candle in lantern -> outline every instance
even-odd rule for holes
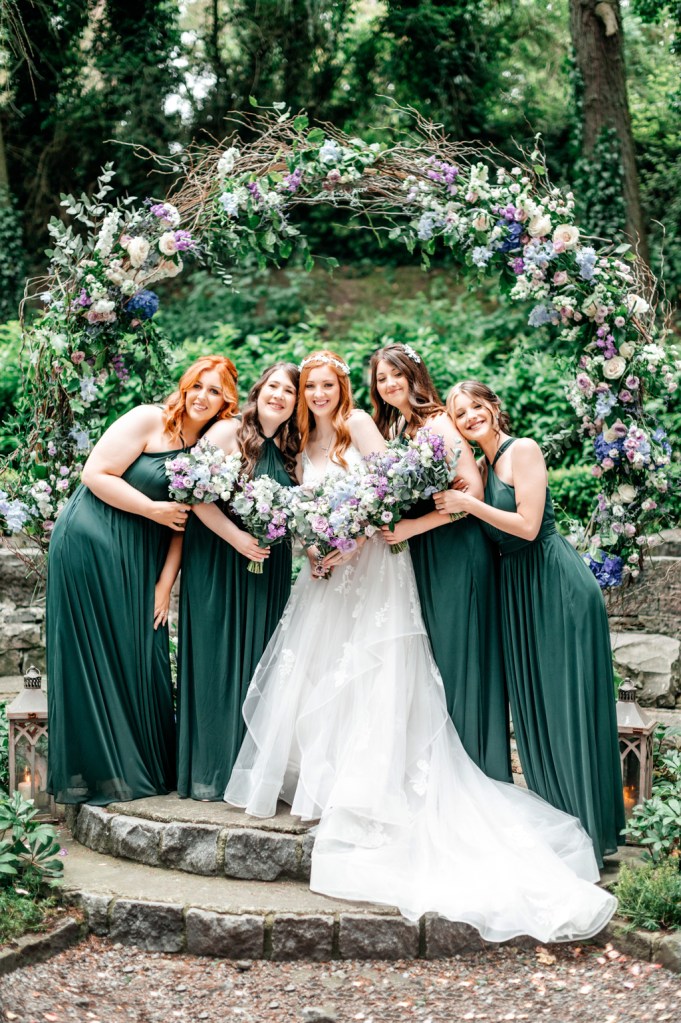
[[[636,790],[634,786],[625,786],[623,790],[624,803],[626,815],[628,817],[635,806],[637,805]]]
[[[30,772],[27,770],[24,777],[24,780],[18,784],[17,789],[23,799],[28,800],[31,798],[31,779]]]

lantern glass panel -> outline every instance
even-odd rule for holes
[[[16,789],[24,799],[33,799],[36,807],[43,811],[49,810],[51,805],[50,797],[47,791],[47,737],[45,725],[41,722],[25,722],[17,721],[15,725],[15,741],[14,746],[16,770]]]
[[[635,806],[642,802],[641,781],[641,766],[640,749],[635,741],[628,740],[624,742],[620,741],[622,756],[623,793],[626,819],[629,819]],[[627,750],[622,749],[623,745]]]

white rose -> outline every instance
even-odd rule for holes
[[[490,226],[490,219],[487,214],[482,214],[477,215],[473,221],[473,227],[477,230],[488,230]]]
[[[141,267],[149,255],[150,245],[148,241],[141,237],[132,237],[126,245],[131,264],[135,268]]]
[[[622,483],[618,487],[616,493],[619,500],[622,504],[629,504],[633,502],[637,495],[636,487],[630,484]]]
[[[94,303],[91,307],[92,311],[99,314],[108,314],[114,311],[115,303],[110,300],[103,299]]]
[[[548,215],[541,213],[537,213],[530,219],[527,230],[530,237],[546,237],[551,231],[552,226],[551,219]]]
[[[578,228],[572,225],[566,224],[560,224],[555,229],[553,235],[553,242],[561,241],[565,249],[571,249],[575,247],[579,240],[580,233]]]
[[[626,296],[625,303],[626,305],[632,315],[642,315],[649,311],[650,307],[647,301],[634,293],[630,293]]]
[[[619,350],[622,357],[629,359],[633,357],[635,349],[633,344],[629,342],[625,342],[619,346]]]
[[[616,356],[603,362],[603,374],[606,379],[613,380],[620,378],[626,369],[626,360],[620,356]]]
[[[162,272],[162,276],[172,278],[179,274],[183,268],[183,264],[181,260],[177,262],[163,260],[159,263],[158,270]]]
[[[177,250],[174,233],[171,230],[161,235],[158,242],[159,250],[165,255],[173,255]]]
[[[220,178],[224,178],[231,173],[240,154],[240,150],[235,147],[231,147],[223,153],[218,161],[217,168],[217,173]]]

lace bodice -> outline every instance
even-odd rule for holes
[[[316,483],[326,476],[343,474],[348,471],[336,463],[331,461],[327,457],[325,468],[322,472],[313,465],[306,451],[302,451],[303,484],[307,484]],[[358,449],[351,445],[343,452],[343,456],[349,468],[360,465],[362,461],[362,457]]]

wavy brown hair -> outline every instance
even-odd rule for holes
[[[354,406],[351,391],[349,376],[327,360],[334,360],[339,363],[343,363],[341,357],[329,350],[320,350],[304,358],[305,365],[301,368],[297,409],[297,422],[300,435],[300,447],[302,451],[308,444],[310,434],[315,426],[315,418],[305,399],[305,388],[311,370],[321,367],[327,368],[337,376],[340,388],[340,399],[332,419],[332,423],[336,436],[328,454],[329,460],[347,469],[347,463],[343,457],[344,453],[351,445],[351,434],[346,420]]]
[[[280,370],[287,374],[297,393],[300,374],[297,365],[281,360],[266,369],[252,387],[248,395],[246,404],[242,411],[242,420],[237,432],[238,445],[242,458],[243,471],[248,477],[252,477],[261,454],[264,438],[258,415],[257,404],[261,390],[273,373]],[[290,478],[295,482],[296,457],[300,449],[300,437],[294,408],[292,416],[278,427],[277,433],[280,443],[280,449],[286,470]]]
[[[183,423],[186,407],[186,396],[188,391],[205,371],[217,370],[222,388],[224,405],[218,414],[205,426],[204,431],[215,421],[233,417],[238,411],[237,380],[237,370],[231,360],[222,356],[206,356],[198,359],[187,369],[180,379],[177,390],[170,395],[163,408],[164,431],[175,441],[181,440]]]
[[[417,362],[407,354],[406,346],[399,343],[392,343],[379,349],[372,354],[370,362],[371,381],[370,386],[370,395],[374,411],[373,417],[380,432],[386,438],[394,435],[401,413],[399,409],[384,401],[379,393],[377,383],[377,371],[379,362],[385,361],[404,375],[408,385],[411,417],[407,427],[410,433],[418,429],[432,416],[446,411],[445,406],[423,360]]]
[[[495,431],[498,432],[511,433],[511,423],[509,415],[501,406],[501,400],[492,389],[480,381],[468,379],[455,383],[448,393],[446,403],[448,414],[456,426],[456,421],[454,410],[454,400],[458,394],[463,393],[475,399],[489,409],[496,423]]]

